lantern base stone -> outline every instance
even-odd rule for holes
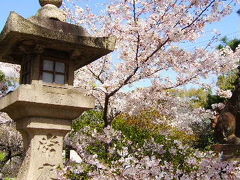
[[[22,133],[25,153],[25,157],[17,177],[18,180],[53,180],[57,179],[57,169],[63,165],[63,143],[64,137],[71,129],[72,120],[78,117],[86,110],[94,108],[94,98],[87,96],[82,92],[73,88],[72,86],[61,86],[53,84],[45,84],[40,81],[33,81],[31,85],[22,85],[15,91],[2,98],[0,101],[0,108],[2,112],[6,112],[16,123],[16,129]]]

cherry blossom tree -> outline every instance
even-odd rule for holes
[[[207,77],[212,74],[217,74],[228,71],[236,66],[236,56],[239,54],[238,49],[234,54],[229,47],[219,50],[215,50],[213,43],[220,34],[213,35],[213,39],[205,47],[199,48],[189,51],[181,47],[181,43],[193,43],[203,35],[206,25],[220,20],[225,16],[231,14],[233,6],[238,2],[231,0],[224,1],[218,0],[183,0],[115,0],[107,1],[104,10],[94,14],[92,10],[88,7],[80,7],[76,0],[66,0],[65,5],[65,9],[68,14],[70,21],[86,28],[91,35],[98,36],[114,36],[117,38],[116,51],[110,55],[104,57],[76,72],[76,76],[75,85],[86,88],[97,100],[99,106],[103,111],[103,118],[106,126],[110,124],[116,115],[124,110],[129,112],[133,108],[150,107],[158,102],[159,98],[169,89],[180,87],[189,83],[200,83],[199,79]],[[129,103],[124,103],[130,93],[137,99],[139,99],[137,104]],[[144,82],[150,86],[140,92],[136,89],[143,85]],[[145,100],[150,98],[152,101],[146,104]],[[131,88],[136,90],[130,92]],[[131,106],[126,106],[126,104],[131,104]]]

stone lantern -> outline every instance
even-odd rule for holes
[[[0,61],[17,64],[21,65],[20,80],[20,85],[17,90],[0,99],[0,108],[2,112],[6,112],[16,123],[17,130],[20,131],[23,137],[25,151],[26,155],[17,177],[18,180],[40,180],[57,179],[57,174],[56,169],[63,164],[62,152],[63,150],[63,139],[67,132],[71,131],[71,124],[72,120],[78,117],[86,110],[94,108],[94,99],[73,88],[74,75],[74,71],[113,51],[115,44],[115,38],[109,37],[90,37],[82,27],[67,23],[65,13],[59,8],[62,4],[62,0],[39,0],[42,7],[38,12],[36,16],[26,19],[14,12],[11,13],[0,36]]]

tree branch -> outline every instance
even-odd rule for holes
[[[202,15],[216,0],[212,0],[202,11],[191,23],[183,28],[181,29],[184,30],[192,26]]]
[[[104,82],[100,77],[100,76],[95,74],[90,68],[87,68],[97,80],[99,80],[103,85],[104,83]]]

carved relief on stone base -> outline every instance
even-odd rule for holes
[[[62,155],[63,149],[63,139],[66,133],[66,131],[62,132],[61,130],[46,130],[36,129],[32,129],[27,131],[31,138],[32,137],[29,142],[29,147],[26,153],[26,156],[23,164],[22,165],[18,178],[18,180],[56,180],[57,178],[57,171],[58,167],[61,167],[63,163]]]
[[[45,159],[44,162],[45,163],[40,163],[38,168],[37,168],[39,172],[39,177],[36,179],[40,180],[51,179],[55,179],[56,175],[56,171],[58,167],[59,166],[60,166],[59,162],[58,162],[54,160],[60,158],[58,157],[57,157],[59,152],[61,155],[62,147],[60,143],[62,142],[62,138],[60,137],[55,136],[51,134],[49,134],[42,137],[41,137],[37,148],[37,152],[41,154],[41,158]],[[46,179],[46,173],[48,177]]]

